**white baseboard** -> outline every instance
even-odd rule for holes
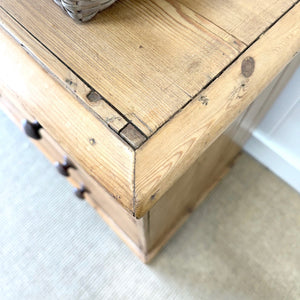
[[[258,132],[254,130],[254,133],[244,146],[244,150],[269,169],[297,191],[300,193],[300,168],[299,161],[292,158],[289,153],[284,153],[285,150],[279,146],[273,143]]]

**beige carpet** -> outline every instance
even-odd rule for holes
[[[95,211],[84,202],[78,201],[72,194],[72,188],[54,169],[17,128],[0,112],[0,300],[41,299],[212,299],[300,299],[300,196],[279,179],[244,153],[238,160],[233,169],[170,242],[150,265],[143,265],[126,247],[98,216]]]

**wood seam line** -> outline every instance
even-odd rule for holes
[[[135,147],[127,141],[129,140],[120,135],[122,131],[129,123],[147,140],[148,137],[134,124],[122,113],[117,109],[105,98],[80,76],[75,72],[67,65],[56,55],[44,44],[38,39],[21,24],[10,14],[1,6],[2,11],[6,14],[31,37],[35,40],[49,53],[65,68],[70,72],[75,75],[82,84],[89,88],[91,92],[94,91],[98,93],[103,101],[108,105],[127,122],[119,131],[115,130],[111,125],[96,112],[90,107],[85,102],[78,94],[68,87],[62,79],[55,75],[52,70],[51,70],[37,57],[30,51],[22,41],[17,39],[10,31],[1,24],[0,23],[1,28],[7,32],[11,36],[15,39],[18,44],[20,44],[23,49],[38,62],[38,64],[42,66],[51,76],[71,93],[75,96],[76,100],[80,102],[83,106],[86,109],[96,117],[99,121],[103,122],[113,131],[134,150],[138,148]]]
[[[170,121],[179,113],[184,109],[196,98],[206,89],[228,69],[254,44],[270,29],[279,21],[293,9],[300,1],[300,0],[299,0],[295,3],[287,10],[277,19],[271,24],[250,44],[243,50],[239,53],[237,57],[234,59],[223,69],[196,94],[179,109],[167,120],[156,129],[147,139],[141,146],[151,139],[154,135]]]

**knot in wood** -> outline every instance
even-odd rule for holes
[[[255,62],[253,58],[254,57],[247,57],[243,60],[241,68],[243,76],[247,78],[251,76],[253,74],[255,67]]]

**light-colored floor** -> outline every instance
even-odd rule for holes
[[[126,247],[98,216],[95,211],[84,202],[78,201],[72,194],[72,188],[54,169],[19,130],[0,112],[0,300],[43,299],[187,299],[296,299],[300,299],[300,196],[288,186],[262,166],[245,154],[240,157],[232,170],[191,217],[150,265],[143,265]]]

